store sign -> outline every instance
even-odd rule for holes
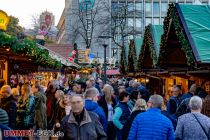
[[[78,50],[78,59],[79,63],[90,63],[89,57],[90,51],[90,49],[85,49],[81,50]]]
[[[0,29],[5,30],[7,29],[7,26],[9,22],[9,17],[8,16],[4,11],[0,10]]]
[[[94,6],[95,0],[79,0],[80,9],[81,11],[92,10],[93,6]]]

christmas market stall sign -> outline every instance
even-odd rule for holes
[[[7,28],[7,26],[9,22],[9,17],[8,16],[4,11],[0,10],[0,30],[6,30]]]

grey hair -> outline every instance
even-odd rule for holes
[[[159,95],[152,95],[149,99],[148,103],[149,102],[150,102],[154,105],[151,107],[156,108],[160,108],[161,110],[163,102],[163,97]]]
[[[85,99],[84,99],[83,95],[78,94],[75,94],[71,95],[71,101],[73,97],[80,97],[82,99],[83,103],[85,103]]]
[[[202,108],[202,99],[201,98],[197,96],[192,96],[194,97],[191,97],[189,104],[190,109],[195,110],[203,109]]]
[[[87,89],[84,95],[85,98],[91,97],[95,97],[95,96],[99,95],[99,93],[98,89],[97,89],[94,87],[92,88]]]

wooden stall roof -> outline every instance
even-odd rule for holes
[[[195,5],[171,4],[168,11],[167,15],[164,21],[164,33],[161,39],[160,54],[158,59],[158,63],[162,68],[177,67],[185,67],[189,69],[198,69],[199,65],[204,65],[208,68],[210,65],[210,46],[209,48],[210,40],[210,22],[207,20],[210,19],[210,11],[209,13],[210,5]]]

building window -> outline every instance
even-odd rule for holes
[[[146,3],[146,16],[152,16],[152,12],[150,11],[152,11],[151,7],[152,9],[151,4],[152,3]]]
[[[155,18],[154,17],[153,22],[155,25],[159,25],[160,24],[159,20],[160,22],[159,18]]]
[[[154,17],[159,17],[160,16],[160,12],[158,11],[160,11],[160,7],[159,3],[153,3],[153,13]]]
[[[130,3],[129,1],[128,6],[128,12],[133,12],[134,10],[134,3]]]
[[[134,19],[132,18],[128,18],[128,27],[133,27],[134,25]]]
[[[161,18],[161,25],[163,25],[164,19],[165,18]]]
[[[165,17],[167,13],[168,5],[167,3],[162,3],[161,6],[161,13],[162,17]]]
[[[136,8],[135,11],[136,9],[136,17],[141,17],[142,15],[142,3],[137,3],[135,4]]]
[[[152,23],[152,19],[150,18],[146,18],[146,26]]]
[[[141,28],[142,26],[141,18],[136,18],[136,27]]]

